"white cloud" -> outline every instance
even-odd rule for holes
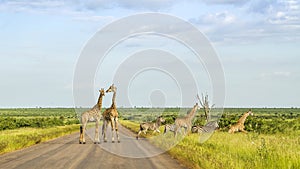
[[[217,7],[212,9],[219,9],[219,11],[215,11],[195,18],[190,19],[190,21],[198,26],[203,31],[207,34],[210,39],[216,43],[220,43],[224,44],[233,43],[243,44],[254,43],[261,40],[270,40],[279,42],[288,41],[292,42],[300,40],[300,31],[299,27],[300,23],[300,1],[290,0],[285,1],[277,0],[268,0],[264,1],[258,0],[251,0],[243,3],[235,1],[230,1],[232,5],[227,1],[225,2],[217,0],[206,2]]]
[[[260,16],[258,15],[260,17],[265,19],[265,21],[271,24],[299,24],[300,22],[299,16],[300,14],[300,10],[299,12],[300,6],[300,2],[295,0],[268,0],[264,1],[258,0],[252,0],[245,4],[245,7],[246,11],[255,14],[260,14]]]
[[[34,12],[41,11],[56,10],[62,8],[67,9],[71,8],[74,10],[82,10],[97,11],[103,9],[108,9],[118,7],[122,8],[135,10],[139,9],[143,10],[158,11],[166,9],[173,6],[176,2],[182,2],[178,0],[67,0],[63,1],[59,0],[48,1],[40,0],[26,1],[10,0],[12,1],[6,0],[2,0],[4,1],[0,1],[0,10],[21,11],[36,11]]]
[[[246,3],[248,4],[245,4],[244,8],[247,12],[252,13],[266,14],[271,10],[274,8],[277,8],[277,4],[278,5],[276,0],[251,0]]]
[[[97,10],[105,8],[107,9],[112,8],[119,7],[123,8],[136,10],[139,9],[146,10],[157,11],[171,7],[175,3],[180,1],[178,0],[84,0],[79,0],[75,2],[74,5],[80,4],[81,6],[82,7],[89,10]]]
[[[293,74],[291,72],[287,71],[276,71],[274,72],[267,72],[267,73],[265,72],[260,74],[260,77],[265,79],[266,78],[276,78],[289,77]]]
[[[291,72],[274,72],[275,77],[276,76],[280,76],[289,77],[291,74]]]
[[[96,22],[102,21],[107,22],[109,22],[115,19],[113,16],[107,16],[91,15],[77,15],[79,16],[75,16],[74,19],[74,20],[81,21]]]
[[[143,9],[158,10],[163,8],[167,8],[171,6],[179,0],[117,0],[117,3],[121,6],[129,8],[138,9]]]
[[[208,4],[220,4],[235,5],[242,5],[248,1],[246,0],[201,0],[204,2]]]
[[[40,8],[51,8],[58,7],[64,5],[64,2],[60,1],[41,1],[37,0],[33,1],[12,1],[14,0],[10,1],[4,1],[4,3],[7,2],[5,3],[9,6],[19,7],[23,7]]]
[[[236,15],[229,11],[219,11],[221,12],[210,13],[199,16],[200,17],[190,19],[190,22],[197,25],[204,33],[208,35],[209,39],[213,41],[214,42],[223,42],[225,38],[232,37],[227,35],[234,33],[235,36],[237,32],[238,34],[242,28],[242,25],[240,21],[239,23],[239,19]]]
[[[212,13],[210,14],[204,15],[200,17],[199,17],[197,22],[203,23],[206,24],[216,24],[221,25],[219,24],[224,25],[231,24],[236,21],[236,17],[232,14],[227,11],[223,11],[223,12]]]
[[[9,1],[5,0],[1,2],[0,3],[0,11],[5,11],[22,12],[26,12],[30,13],[37,12],[48,12],[52,10],[55,10],[60,9],[65,6],[65,2],[56,0],[52,1],[43,1],[39,0],[29,1],[21,1],[13,0]]]

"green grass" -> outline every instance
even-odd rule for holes
[[[119,121],[122,125],[123,126],[131,130],[132,131],[136,132],[140,129],[139,124],[139,123],[134,122],[126,120],[122,120],[120,119]]]
[[[61,126],[43,129],[39,128],[21,128],[13,130],[8,130],[0,131],[0,154],[10,152],[24,148],[36,144],[65,135],[70,134],[74,132],[78,132],[79,130],[79,125],[77,124],[75,125]]]
[[[282,136],[270,135],[259,135],[251,139],[251,133],[247,134],[240,133],[232,135],[224,132],[216,132],[208,141],[202,144],[199,143],[199,135],[193,134],[185,138],[177,145],[169,151],[171,155],[179,159],[183,159],[187,163],[192,163],[195,167],[206,168],[235,168],[239,169],[248,168],[300,168],[299,149],[300,149],[299,142],[299,138],[292,137],[292,138]]]
[[[236,134],[229,134],[221,131],[215,132],[210,139],[202,144],[199,143],[199,134],[192,134],[184,138],[173,147],[174,143],[174,138],[173,133],[169,133],[163,136],[156,133],[157,138],[152,136],[150,131],[146,135],[142,133],[140,137],[146,137],[154,144],[159,147],[166,150],[174,157],[190,168],[231,168],[235,169],[244,168],[300,168],[300,124],[300,108],[276,108],[268,109],[262,108],[252,109],[256,116],[248,118],[245,124],[246,130],[250,131],[249,134],[238,133]],[[71,125],[78,116],[72,108],[37,108],[35,109],[0,109],[0,118],[9,118],[11,123],[7,124],[8,120],[0,120],[0,126],[8,126],[7,129],[0,131],[0,154],[12,151],[26,147],[55,138],[78,131],[79,125]],[[118,109],[120,117],[128,120],[120,120],[120,123],[124,126],[135,132],[139,131],[139,122],[146,121],[153,121],[157,116],[162,114],[166,119],[167,123],[174,123],[173,117],[179,116],[178,112],[180,108],[152,109],[143,108],[135,109],[122,108],[124,109]],[[226,108],[219,124],[223,124],[223,130],[232,123],[237,121],[238,117],[249,109],[230,108]],[[29,128],[27,124],[34,124],[34,120],[42,118],[50,120],[49,125],[52,120],[57,121],[62,121],[61,125],[66,126],[52,127],[51,125]],[[203,112],[199,111],[195,119],[203,122]],[[159,130],[163,132],[163,125]],[[14,127],[19,129],[10,129]],[[52,124],[58,125],[56,122]],[[188,110],[187,107],[184,111]],[[28,121],[33,123],[27,123]]]
[[[190,168],[208,168],[212,169],[227,168],[239,169],[250,168],[256,169],[271,168],[300,168],[300,140],[299,135],[294,133],[290,135],[286,134],[277,134],[271,135],[251,133],[245,134],[241,133],[231,134],[217,131],[205,142],[201,144],[199,141],[200,135],[196,134],[191,134],[183,139],[175,146],[171,148],[174,138],[172,133],[167,133],[165,136],[151,137],[151,132],[147,133],[146,137],[148,137],[151,142],[162,149],[166,149],[170,155],[177,159]],[[131,130],[137,133],[139,124],[134,122],[121,120],[120,123]]]

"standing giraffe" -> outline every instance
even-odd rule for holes
[[[116,93],[117,89],[114,85],[113,83],[106,91],[106,93],[111,92],[113,92],[112,102],[111,107],[105,110],[102,115],[103,119],[102,132],[104,138],[104,142],[107,142],[106,132],[108,124],[111,123],[112,133],[112,142],[114,142],[114,129],[116,134],[118,142],[120,142],[119,138],[118,129],[118,113],[116,105],[116,100],[115,102],[116,97]]]
[[[81,123],[82,123],[80,127],[80,134],[79,143],[82,144],[82,143],[85,144],[85,134],[86,126],[88,122],[89,121],[93,121],[94,119],[96,124],[95,129],[95,135],[94,142],[95,144],[100,143],[99,138],[99,128],[100,114],[102,106],[102,99],[104,95],[105,97],[105,92],[103,88],[100,91],[99,89],[100,94],[96,105],[91,109],[84,112],[81,116]]]
[[[173,125],[166,125],[164,131],[165,134],[168,131],[172,131],[174,132],[174,136],[176,136],[179,130],[181,130],[181,128],[184,128],[185,132],[185,134],[189,131],[191,130],[192,125],[192,121],[195,116],[197,111],[200,107],[199,108],[198,103],[196,103],[191,111],[184,117],[180,117],[176,119],[175,120],[175,124]]]
[[[248,112],[244,113],[244,115],[239,119],[237,123],[231,126],[228,132],[228,133],[232,133],[240,131],[244,133],[246,133],[248,132],[244,130],[245,126],[244,125],[246,119],[249,115],[253,115],[252,110],[251,112],[251,108]]]

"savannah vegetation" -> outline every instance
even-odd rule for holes
[[[79,121],[74,110],[70,108],[19,108],[17,109],[0,109],[0,154],[13,151],[55,138],[68,134],[72,133],[79,130]]]
[[[196,133],[183,137],[181,141],[173,147],[167,144],[174,139],[173,133],[168,133],[162,137],[152,137],[152,132],[148,132],[145,136],[142,132],[141,137],[147,137],[154,144],[163,149],[165,149],[174,157],[190,168],[294,168],[300,168],[300,109],[296,108],[252,108],[254,116],[249,116],[245,123],[245,129],[250,133],[246,134],[243,133],[227,134],[230,125],[236,123],[240,116],[249,109],[242,108],[225,108],[223,114],[218,113],[218,111],[212,113],[212,119],[220,117],[219,122],[220,128],[204,143],[199,142],[200,135]],[[0,154],[16,150],[51,139],[74,132],[78,132],[79,128],[79,120],[73,108],[38,108],[17,109],[0,109]],[[158,115],[162,115],[168,124],[174,123],[174,118],[185,115],[189,108],[167,108],[163,109],[155,108],[119,108],[120,123],[124,126],[135,132],[139,131],[139,122],[154,121]],[[202,109],[198,111],[193,123],[195,125],[201,125],[205,124],[205,116]],[[161,133],[163,133],[164,124],[160,128]],[[155,133],[156,136],[162,136],[158,133]]]
[[[245,128],[249,134],[240,133],[230,134],[228,132],[229,126],[235,123],[248,109],[240,108],[225,108],[223,114],[214,113],[214,115],[220,117],[219,122],[220,128],[205,142],[201,144],[199,140],[202,135],[195,133],[183,138],[176,146],[172,147],[168,144],[174,139],[173,133],[167,133],[166,136],[155,134],[158,137],[152,137],[151,132],[140,136],[146,137],[154,144],[161,148],[166,150],[174,157],[190,168],[239,168],[237,169],[250,168],[300,168],[300,109],[296,108],[257,108],[251,109],[255,116],[249,116],[245,123]],[[172,124],[178,115],[179,108],[169,108],[162,110],[156,110],[157,114],[151,109],[139,109],[139,113],[136,111],[132,112],[128,110],[124,110],[122,114],[123,120],[120,121],[124,126],[135,132],[139,130],[139,124],[144,119],[152,121],[159,115],[163,115],[168,124]],[[201,125],[205,124],[205,114],[200,110],[194,120],[194,125]],[[159,129],[163,132],[163,126]],[[189,110],[186,108],[183,112]]]

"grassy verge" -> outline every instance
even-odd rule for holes
[[[169,133],[164,136],[155,137],[151,137],[151,132],[145,136],[154,144],[163,149],[167,149],[169,154],[180,161],[185,165],[191,168],[232,168],[236,169],[251,168],[296,168],[300,168],[300,138],[293,133],[289,134],[275,134],[271,135],[250,133],[248,134],[239,133],[235,134],[229,134],[225,132],[215,132],[209,140],[202,144],[199,141],[200,134],[192,134],[184,138],[175,146],[171,148],[169,144],[174,138],[172,133]],[[132,131],[137,132],[139,128],[139,124],[133,122],[120,120],[121,124]]]
[[[299,143],[299,139],[294,137],[291,138],[287,137],[271,135],[261,135],[252,137],[250,132],[248,135],[240,133],[233,135],[229,135],[228,133],[220,132],[216,132],[208,141],[202,144],[199,143],[199,135],[195,134],[191,134],[190,136],[186,137],[173,148],[169,150],[169,153],[176,158],[183,160],[187,164],[193,164],[194,167],[198,168],[236,168],[240,169],[247,168],[300,168],[299,150],[300,148]],[[164,145],[160,143],[159,145]]]
[[[55,138],[75,132],[79,132],[79,125],[77,124],[75,125],[71,125],[54,127],[42,129],[40,128],[23,128],[12,130],[8,130],[0,131],[0,154],[6,153],[21,149],[36,144]]]

